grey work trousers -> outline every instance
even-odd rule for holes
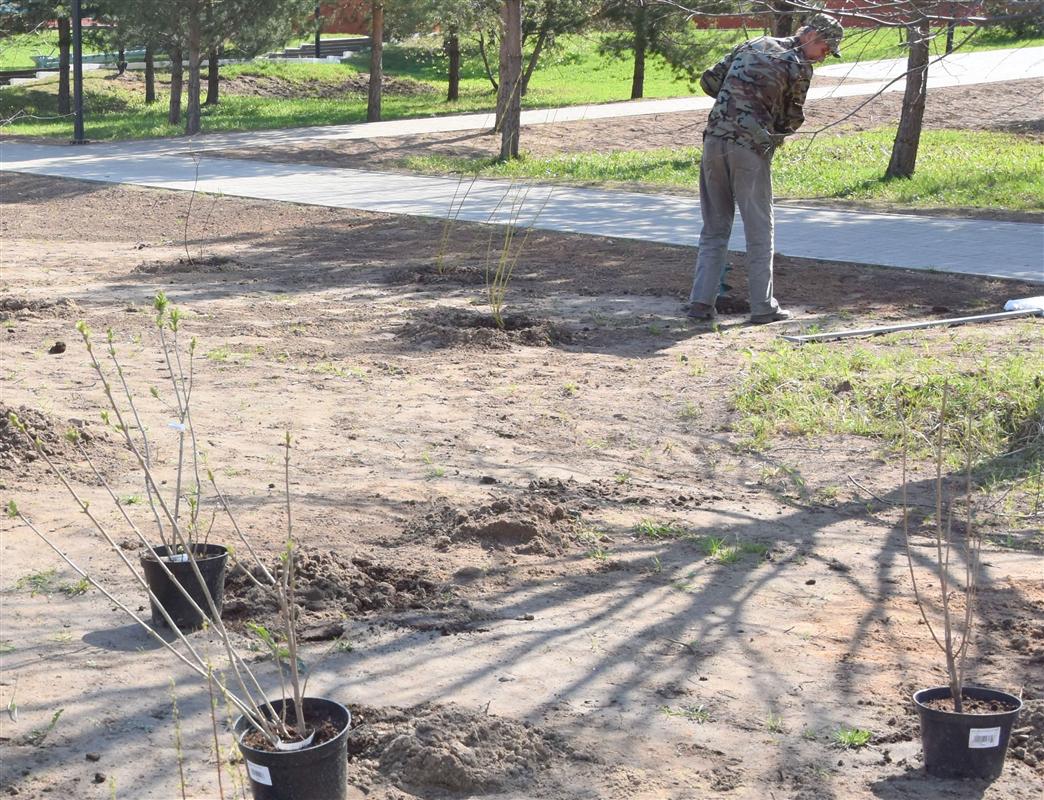
[[[700,236],[697,262],[690,300],[713,307],[725,272],[727,249],[737,206],[743,222],[746,240],[751,315],[771,314],[780,307],[773,295],[774,226],[771,177],[771,157],[764,157],[739,144],[713,136],[706,136],[704,142],[700,173],[700,197],[703,225]]]

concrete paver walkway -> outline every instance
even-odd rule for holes
[[[153,154],[149,157],[82,147],[5,143],[0,146],[0,165],[4,170],[78,179],[212,193],[390,213],[485,222],[507,222],[516,216],[518,224],[545,229],[686,245],[696,245],[701,222],[697,198],[535,185],[513,185],[504,181],[485,180],[462,183],[455,179],[203,157],[197,163],[185,155]],[[1001,277],[1044,282],[1044,225],[782,206],[778,208],[776,251],[792,256]],[[744,251],[742,224],[738,221],[729,248]]]

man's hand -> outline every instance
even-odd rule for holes
[[[760,143],[761,154],[766,157],[770,157],[785,141],[786,135],[778,133],[767,133],[768,140]]]

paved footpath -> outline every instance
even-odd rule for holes
[[[197,138],[80,146],[0,142],[0,169],[49,176],[219,194],[379,212],[497,223],[512,221],[542,229],[687,245],[696,245],[701,224],[697,197],[518,184],[491,180],[461,182],[455,179],[208,157],[199,151],[328,139],[392,136],[489,127],[488,114],[383,123],[250,133],[208,135]],[[878,213],[784,204],[777,207],[776,251],[791,256],[1019,279],[1044,282],[1044,225]],[[930,80],[955,85],[1044,75],[1044,47],[974,54],[933,66],[945,69]],[[600,117],[660,113],[706,107],[707,97],[527,112],[526,124]],[[888,79],[897,67],[893,62],[822,67],[836,78],[865,77]],[[847,83],[819,90],[835,96],[873,93],[882,83]],[[738,219],[729,248],[744,251],[742,224]]]

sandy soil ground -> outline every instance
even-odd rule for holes
[[[2,402],[31,421],[103,521],[118,520],[97,479],[60,436],[71,424],[88,433],[87,450],[132,519],[148,520],[130,458],[98,418],[104,395],[73,326],[84,318],[99,337],[111,326],[127,378],[138,390],[159,470],[172,488],[176,445],[168,411],[148,398],[148,386],[165,387],[149,301],[161,289],[185,312],[184,333],[200,341],[194,365],[194,417],[211,466],[251,541],[273,555],[285,536],[280,440],[288,427],[295,439],[291,479],[296,535],[305,554],[311,692],[341,700],[355,711],[349,795],[353,798],[885,798],[1027,799],[1039,797],[1040,767],[1010,756],[1002,778],[990,785],[926,779],[909,692],[941,681],[941,665],[912,601],[898,520],[899,470],[874,441],[843,437],[781,438],[761,452],[746,449],[731,398],[750,352],[772,347],[780,331],[909,320],[991,308],[1040,287],[963,277],[781,259],[777,294],[799,314],[796,323],[755,329],[730,315],[717,333],[688,324],[681,313],[694,254],[684,248],[567,235],[533,234],[520,261],[507,303],[520,328],[506,335],[481,326],[488,233],[478,226],[457,225],[446,240],[443,275],[434,266],[443,227],[433,221],[224,198],[181,194],[3,174]],[[54,568],[58,584],[77,580],[25,527],[4,520],[0,585],[3,608],[1,704],[18,712],[0,714],[2,791],[21,798],[181,798],[175,730],[182,736],[187,798],[216,798],[217,768],[206,689],[97,593],[30,592],[29,577]],[[1038,518],[997,529],[985,555],[985,615],[972,655],[974,680],[1044,699],[1044,598]],[[26,444],[1,429],[3,492],[76,559],[142,611],[148,604]],[[918,334],[919,345],[1003,352],[1041,346],[1039,322],[1012,322]],[[234,625],[271,613],[236,575],[229,580],[229,622]],[[708,556],[699,537],[720,537],[748,547],[733,564]],[[872,731],[868,747],[842,750],[833,738],[843,725]],[[660,539],[639,533],[643,522],[672,527]],[[200,631],[193,642],[218,657],[214,637]],[[928,559],[928,538],[916,531],[917,559]],[[242,769],[233,764],[224,775],[225,797]],[[919,479],[912,502],[931,502]],[[231,740],[221,719],[222,763]],[[219,519],[211,539],[232,536]]]

